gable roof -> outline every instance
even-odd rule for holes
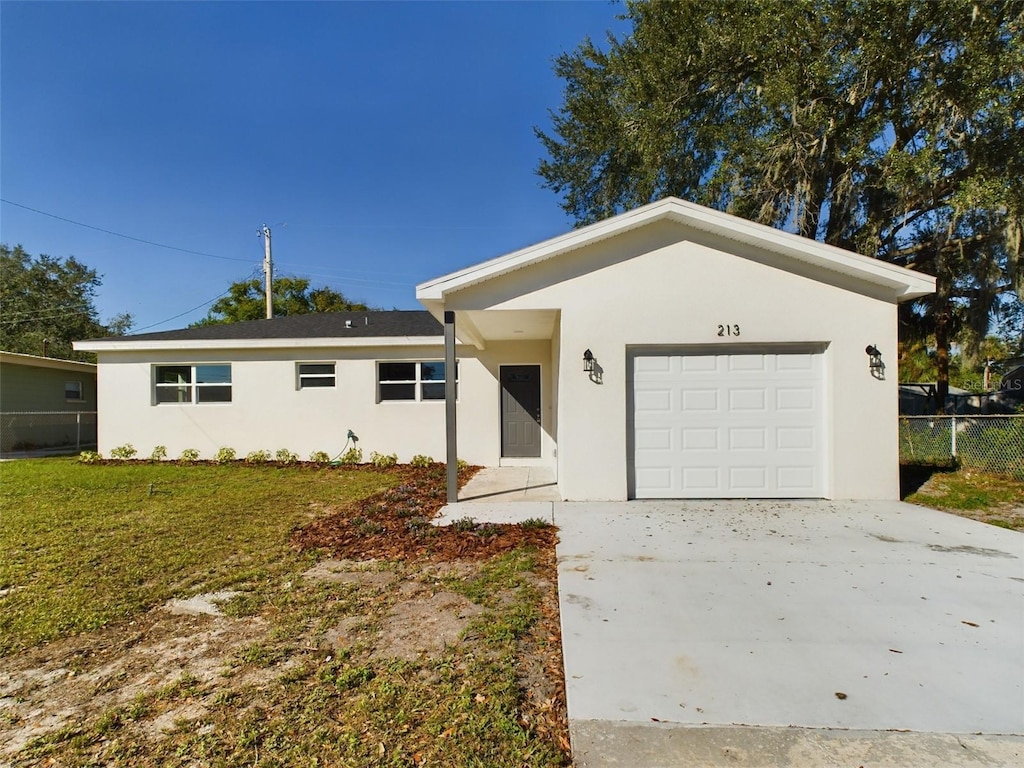
[[[904,301],[935,292],[935,278],[885,262],[672,197],[667,198],[511,253],[420,284],[416,288],[417,299],[426,302],[444,301],[445,294],[500,277],[522,268],[639,228],[658,221],[670,221],[741,243],[757,247],[788,259],[813,264],[891,291],[895,300]]]
[[[75,348],[93,351],[156,348],[218,348],[254,346],[280,346],[283,341],[289,346],[312,346],[318,343],[335,346],[353,342],[357,345],[403,342],[419,339],[433,343],[443,336],[443,327],[428,311],[393,311],[362,311],[317,313],[188,328],[169,331],[96,339],[75,343]]]
[[[32,367],[54,369],[76,372],[96,374],[96,364],[87,362],[66,360],[62,359],[10,352],[0,350],[0,364],[17,365]]]

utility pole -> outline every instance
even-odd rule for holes
[[[266,318],[273,319],[272,291],[273,271],[271,241],[271,231],[269,227],[264,224],[261,231],[264,239],[265,253],[264,263],[263,267],[265,276]]]

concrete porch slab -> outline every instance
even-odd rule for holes
[[[432,525],[446,526],[465,518],[470,518],[479,523],[506,524],[516,524],[531,520],[539,519],[553,524],[553,501],[507,501],[500,502],[460,503],[443,507],[438,516],[431,520]]]
[[[435,525],[444,526],[465,518],[471,518],[480,523],[515,524],[534,519],[553,522],[553,504],[560,499],[554,472],[548,467],[512,466],[481,469],[459,492],[459,503],[447,505],[441,509],[439,515],[431,521]]]

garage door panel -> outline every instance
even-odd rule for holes
[[[671,395],[670,391],[663,389],[654,389],[656,390],[640,391],[636,392],[635,396],[636,410],[639,412],[649,412],[668,413],[672,410]]]
[[[731,428],[728,430],[730,450],[764,450],[767,444],[767,429],[759,427],[746,427],[742,428]]]
[[[649,427],[637,430],[635,443],[637,450],[670,450],[672,446],[671,436],[673,431],[669,428],[661,428]]]
[[[717,389],[683,389],[681,392],[681,398],[682,412],[687,413],[697,411],[710,411],[717,412],[719,407],[719,398],[720,394]]]
[[[731,355],[727,356],[723,356],[727,370],[731,372],[763,372],[767,370],[768,362],[764,355]]]
[[[635,371],[645,373],[667,373],[671,370],[672,358],[665,356],[646,356],[635,358]]]
[[[825,477],[824,382],[821,354],[764,354],[734,355],[639,355],[634,358],[633,411],[634,446],[633,465],[634,495],[640,498],[822,497]]]
[[[814,430],[810,427],[778,427],[775,432],[776,438],[776,448],[780,450],[815,450],[814,437]]]
[[[763,491],[767,489],[767,481],[768,471],[766,467],[732,467],[729,471],[729,484],[731,488],[744,491]]]
[[[789,354],[776,356],[776,370],[781,373],[793,371],[813,372],[814,368],[815,356],[810,354]]]
[[[768,396],[765,388],[757,388],[755,389],[729,389],[728,395],[729,409],[732,411],[765,411],[768,400]]]
[[[683,372],[699,374],[704,373],[713,373],[718,371],[718,362],[714,356],[701,356],[667,357],[659,358],[668,361],[677,361],[676,365],[677,369]],[[672,366],[671,362],[665,370],[670,370]],[[646,360],[651,358],[642,358]]]
[[[682,483],[687,487],[708,491],[717,491],[720,486],[720,469],[717,467],[683,467],[681,473]]]
[[[672,481],[672,467],[648,467],[641,469],[637,469],[636,477],[638,486],[642,484],[642,486],[648,489],[649,497],[659,497],[659,492],[662,497],[671,492],[674,485]]]
[[[814,388],[809,387],[779,387],[776,391],[776,410],[780,412],[789,411],[814,411],[816,407]]]
[[[719,446],[718,428],[688,428],[684,427],[680,430],[681,438],[681,448],[685,451],[698,451],[717,450]]]
[[[811,467],[801,466],[799,467],[779,467],[776,474],[777,478],[777,484],[780,489],[794,491],[814,491],[817,485],[815,472]]]

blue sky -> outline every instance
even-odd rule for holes
[[[70,3],[3,2],[0,6],[0,195],[3,199],[105,230],[221,257],[199,256],[147,245],[51,218],[11,204],[0,204],[0,240],[35,254],[78,258],[103,276],[96,303],[103,321],[124,310],[135,316],[135,331],[182,327],[206,314],[207,304],[234,281],[258,274],[264,249],[256,230],[270,224],[276,273],[302,276],[383,308],[415,309],[414,284],[562,233],[573,226],[554,193],[541,187],[535,168],[543,152],[532,127],[548,127],[548,110],[560,106],[562,82],[551,71],[553,57],[609,30],[624,32],[621,5],[595,0],[574,2]]]

